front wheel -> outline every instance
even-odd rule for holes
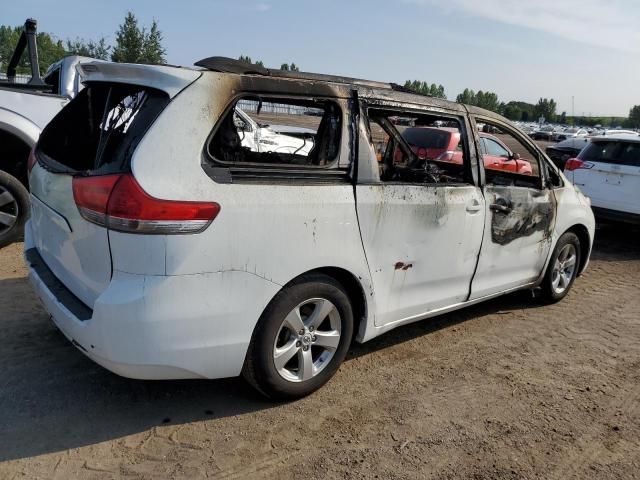
[[[316,274],[304,276],[278,293],[264,311],[256,327],[247,354],[242,374],[246,380],[267,397],[275,399],[290,399],[303,397],[318,389],[332,377],[344,359],[350,344],[353,332],[353,315],[349,299],[342,286],[332,278],[324,275]]]
[[[581,257],[580,241],[574,233],[568,232],[561,236],[557,243],[549,263],[542,285],[542,300],[552,304],[559,301],[567,295],[572,286],[577,275]]]
[[[5,172],[0,171],[0,248],[1,248],[17,240],[21,234],[23,226],[29,215],[29,194],[26,188],[14,177]]]

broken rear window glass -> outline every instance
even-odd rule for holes
[[[251,98],[240,99],[226,114],[217,127],[207,147],[208,154],[215,163],[231,166],[256,167],[260,166],[329,168],[337,165],[337,161],[340,149],[342,115],[339,106],[335,102],[324,100],[300,100],[281,98]]]
[[[377,154],[380,180],[384,182],[424,183],[437,184],[465,184],[470,183],[469,167],[461,121],[455,118],[437,115],[389,111],[370,109],[368,113],[372,140]]]
[[[163,92],[151,88],[134,85],[95,83],[82,90],[47,126],[40,138],[38,152],[45,163],[54,170],[95,173],[111,173],[125,170],[129,168],[131,154],[149,127],[169,102],[169,97]]]

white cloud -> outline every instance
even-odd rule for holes
[[[634,0],[449,0],[445,3],[437,0],[402,0],[406,3],[434,6],[452,13],[459,12],[507,24],[539,30],[582,43],[631,52],[640,52],[640,2]]]

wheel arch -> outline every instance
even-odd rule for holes
[[[354,339],[363,338],[367,323],[368,309],[367,298],[360,278],[351,272],[341,267],[327,266],[312,269],[302,273],[283,286],[283,288],[297,281],[304,276],[316,273],[323,274],[337,281],[345,290],[350,300],[353,312],[354,324]]]
[[[588,259],[590,255],[591,245],[591,240],[589,232],[586,226],[581,224],[576,224],[567,229],[565,233],[569,232],[573,233],[577,236],[580,243],[581,254],[580,257],[580,262],[578,270],[578,275],[580,275],[584,270],[586,266]]]
[[[0,108],[0,170],[7,172],[18,179],[24,186],[28,188],[27,165],[29,152],[35,145],[40,133],[40,129],[28,119],[9,111]]]

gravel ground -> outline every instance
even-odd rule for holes
[[[295,403],[270,404],[262,400],[240,380],[148,382],[123,379],[92,363],[66,341],[49,320],[27,283],[19,244],[0,250],[0,444],[0,478],[220,478],[389,479],[412,478],[531,479],[640,478],[640,231],[623,228],[600,228],[591,265],[563,303],[542,307],[521,292],[442,317],[401,328],[363,345],[353,345],[349,358],[333,380],[316,394]]]

